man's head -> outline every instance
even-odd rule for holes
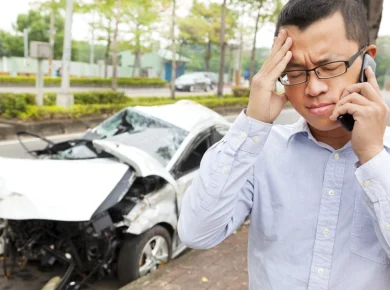
[[[305,69],[311,69],[323,64],[335,61],[347,61],[356,53],[368,45],[367,52],[374,57],[377,49],[374,45],[369,46],[369,35],[365,9],[361,0],[290,0],[284,7],[279,16],[277,27],[277,33],[283,28],[293,40],[292,51],[292,58],[285,71]],[[348,69],[345,74],[329,79],[319,79],[314,72],[310,72],[307,82],[293,86],[285,86],[286,94],[293,107],[305,118],[314,130],[322,131],[343,130],[337,122],[331,121],[329,117],[334,109],[334,105],[340,98],[345,88],[350,85],[358,82],[362,64],[362,55]],[[329,105],[321,109],[314,108]]]

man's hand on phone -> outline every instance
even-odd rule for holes
[[[352,133],[352,147],[355,153],[359,157],[360,164],[364,164],[382,151],[384,147],[383,140],[387,124],[389,108],[384,101],[374,73],[371,67],[367,67],[365,71],[368,81],[364,83],[353,84],[345,89],[330,118],[335,121],[339,115],[347,113],[351,114],[355,121],[354,127]]]
[[[247,112],[247,116],[266,123],[272,123],[279,115],[282,110],[284,105],[287,101],[286,94],[276,94],[275,89],[275,85],[278,78],[282,73],[291,59],[292,55],[290,49],[292,45],[292,39],[287,35],[286,31],[282,30],[281,31],[276,39],[269,55],[259,72],[252,78],[251,88]]]

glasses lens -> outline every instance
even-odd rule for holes
[[[345,73],[347,70],[346,64],[343,62],[332,62],[334,63],[329,63],[319,67],[316,69],[316,73],[319,78],[329,78],[338,76]]]
[[[294,71],[290,72],[286,72],[281,75],[280,79],[282,84],[285,85],[291,85],[298,84],[302,83],[306,81],[306,72],[304,71]]]

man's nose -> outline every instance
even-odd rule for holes
[[[305,94],[310,96],[315,97],[323,93],[327,92],[328,88],[328,86],[325,81],[318,78],[314,71],[310,71],[312,72],[309,72],[308,79],[305,91]]]

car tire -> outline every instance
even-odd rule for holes
[[[205,88],[205,92],[208,92],[212,90],[211,85],[206,85]]]
[[[121,248],[118,256],[117,273],[119,281],[124,284],[127,284],[141,277],[140,268],[141,270],[140,264],[142,258],[143,260],[145,255],[144,250],[148,243],[155,238],[162,238],[165,242],[167,246],[167,263],[170,259],[172,254],[172,241],[170,233],[162,226],[155,226],[141,235],[129,238],[125,240]]]
[[[189,92],[194,92],[194,86],[190,86],[189,88]]]

